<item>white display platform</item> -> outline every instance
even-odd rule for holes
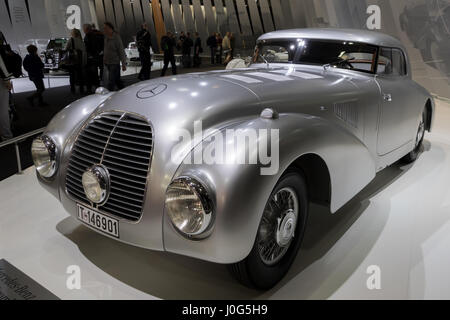
[[[414,165],[403,167],[395,165],[382,171],[368,187],[336,214],[331,216],[325,208],[313,206],[304,242],[297,258],[287,277],[273,290],[263,293],[244,288],[229,276],[225,267],[172,254],[154,252],[126,245],[107,238],[88,229],[65,213],[58,201],[38,185],[33,168],[28,169],[23,175],[17,175],[0,182],[0,258],[4,258],[62,299],[255,299],[450,299],[450,169],[450,104],[438,102],[434,132],[426,136],[425,151]],[[72,265],[81,267],[81,290],[70,290],[66,288],[67,268]],[[368,277],[367,267],[377,265],[381,271],[381,290],[369,290],[366,285]]]

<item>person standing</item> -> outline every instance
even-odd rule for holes
[[[83,24],[83,30],[85,34],[84,42],[87,56],[87,61],[85,71],[86,79],[86,83],[87,93],[90,94],[94,91],[92,89],[94,86],[94,90],[100,86],[99,68],[103,63],[100,55],[103,51],[104,40],[104,36],[99,31],[94,29],[91,24]]]
[[[80,30],[75,28],[71,30],[71,37],[67,43],[65,50],[69,52],[72,52],[73,58],[69,67],[70,81],[71,92],[74,94],[76,91],[76,86],[78,83],[79,87],[80,94],[84,94],[84,74],[85,68],[87,61],[87,56],[85,46],[81,34]]]
[[[216,54],[217,59],[216,60],[218,64],[222,64],[223,47],[222,46],[223,39],[220,33],[216,33],[216,47],[217,45]]]
[[[201,61],[200,54],[203,53],[202,42],[198,32],[195,33],[194,50],[194,67],[198,67],[201,65]]]
[[[5,64],[3,59],[4,51],[4,45],[6,45],[6,41],[5,41],[2,33],[0,31],[0,44],[1,48],[0,61],[0,93],[0,141],[7,140],[13,138],[10,121],[9,110],[9,93],[12,88],[12,84],[10,80],[12,77]]]
[[[125,87],[121,79],[120,68],[120,63],[122,63],[122,71],[126,71],[127,67],[126,66],[127,62],[123,44],[119,34],[115,32],[114,27],[111,23],[105,21],[104,26],[104,33],[105,37],[104,42],[104,65],[107,72],[107,87],[109,91],[114,91],[116,86],[119,90]]]
[[[164,53],[164,65],[161,74],[162,78],[165,74],[168,68],[169,63],[171,64],[172,70],[172,74],[175,75],[177,74],[176,62],[175,61],[174,50],[176,46],[176,41],[172,32],[168,31],[166,35],[162,37],[161,42],[161,47]]]
[[[225,66],[229,61],[231,61],[230,57],[231,55],[231,51],[230,32],[227,32],[225,36],[222,41],[222,49],[225,56],[225,60],[224,62]]]
[[[234,59],[235,50],[236,46],[236,39],[233,33],[230,32],[230,46],[231,50],[230,52],[231,56],[231,60]]]
[[[211,64],[214,65],[215,63],[216,52],[217,48],[216,34],[214,31],[209,38],[208,37],[206,45],[210,48],[211,56]]]
[[[182,56],[183,66],[186,68],[190,68],[192,65],[192,60],[191,56],[192,48],[194,44],[190,34],[189,31],[186,35],[185,39],[182,43]]]
[[[33,82],[36,88],[36,92],[27,98],[31,105],[34,106],[34,100],[38,98],[39,106],[47,106],[43,99],[42,95],[45,90],[45,86],[43,81],[44,75],[43,68],[44,70],[44,65],[40,57],[38,56],[37,47],[33,45],[29,45],[27,48],[28,54],[25,58],[23,62],[23,66],[28,74],[29,80]]]
[[[178,41],[176,46],[177,50],[182,50],[183,44],[186,39],[186,35],[185,35],[184,31],[181,31]]]
[[[151,71],[151,51],[150,53],[151,47],[151,35],[149,31],[146,23],[142,23],[141,30],[137,33],[136,42],[139,53],[141,64],[141,70],[138,77],[141,81],[150,79]]]
[[[99,58],[98,62],[99,70],[99,82],[103,81],[104,63],[103,64],[104,58],[104,34],[96,28],[95,24],[92,24],[92,29],[95,34],[96,34],[96,38],[98,42],[99,46],[99,50],[101,50],[99,53]]]

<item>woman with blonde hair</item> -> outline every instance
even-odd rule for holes
[[[84,94],[84,71],[87,61],[87,56],[84,42],[82,38],[81,33],[79,29],[71,29],[71,37],[67,44],[65,49],[70,58],[66,65],[68,69],[70,76],[70,83],[71,91],[74,95],[76,91],[76,86],[78,83],[80,90],[80,94]]]
[[[224,65],[226,65],[230,62],[232,58],[232,53],[231,55],[232,50],[231,43],[231,32],[227,32],[225,36],[222,41],[222,47],[225,58]]]

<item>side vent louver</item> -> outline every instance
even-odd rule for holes
[[[358,128],[358,120],[357,101],[351,101],[349,102],[345,102],[335,103],[334,106],[334,112],[337,117],[349,125],[355,128]]]

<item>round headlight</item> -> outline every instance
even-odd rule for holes
[[[31,150],[32,154],[32,158],[37,171],[39,175],[45,178],[49,178],[53,177],[57,170],[56,145],[50,137],[46,136],[41,136],[33,141]]]
[[[182,177],[173,181],[169,186],[167,190],[165,203],[166,207],[166,212],[175,228],[183,235],[192,238],[201,238],[207,236],[213,224],[213,204],[209,195],[204,186],[196,180],[188,177]]]
[[[84,172],[82,176],[82,184],[86,195],[90,201],[96,204],[103,204],[106,202],[109,195],[110,183],[109,173],[106,167],[100,165],[96,165]]]

